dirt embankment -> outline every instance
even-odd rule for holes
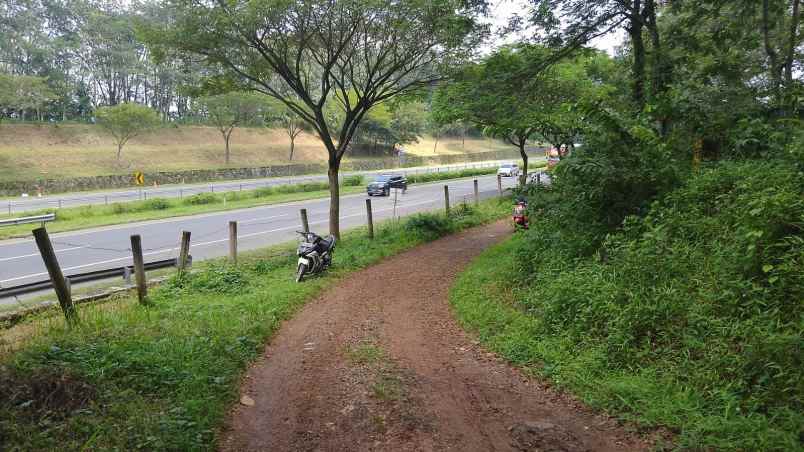
[[[615,451],[647,449],[647,444],[607,417],[590,411],[576,401],[519,372],[484,350],[454,322],[447,300],[448,290],[457,273],[478,253],[507,235],[510,227],[502,222],[421,246],[346,278],[287,322],[246,377],[240,405],[234,410],[218,447],[226,451],[265,450],[277,451],[336,450],[428,451],[433,450],[479,451],[514,450],[553,451]]]

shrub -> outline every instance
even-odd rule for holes
[[[203,205],[216,203],[221,201],[215,194],[211,193],[200,193],[195,195],[185,198],[183,202],[188,205]]]
[[[143,203],[142,210],[164,210],[173,206],[167,199],[163,198],[154,198],[149,200],[148,200]]]
[[[365,178],[361,175],[350,175],[352,176],[347,176],[343,178],[342,183],[343,186],[359,186],[363,185],[364,179]]]
[[[122,214],[130,211],[130,208],[128,204],[118,203],[114,203],[112,204],[111,205],[111,210],[113,214]]]
[[[411,231],[416,235],[426,240],[431,240],[447,234],[453,229],[449,219],[441,215],[430,213],[419,213],[408,218],[405,222],[405,228]]]

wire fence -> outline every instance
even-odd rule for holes
[[[17,213],[84,206],[105,205],[124,202],[141,201],[157,198],[182,198],[202,193],[225,193],[269,187],[327,181],[327,175],[308,175],[254,180],[232,181],[199,185],[175,186],[132,189],[123,191],[57,196],[29,197],[20,200],[6,200],[2,215],[12,216]],[[386,172],[400,173],[406,175],[446,172],[467,169],[478,169],[498,166],[499,161],[488,161],[486,162],[471,162],[431,167],[404,168],[369,171],[347,172],[341,173],[340,178],[358,175],[366,176]]]

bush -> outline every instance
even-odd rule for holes
[[[452,225],[449,219],[441,215],[430,213],[419,213],[408,218],[405,222],[405,228],[409,230],[415,235],[425,240],[431,240],[448,234],[452,229]]]
[[[183,202],[188,205],[204,205],[216,203],[221,201],[215,194],[211,193],[198,193],[200,194],[193,195],[184,199]]]
[[[350,175],[352,176],[347,176],[343,178],[342,183],[343,186],[359,186],[363,185],[364,179],[365,178],[361,175]]]
[[[173,206],[167,199],[163,198],[154,198],[149,200],[148,200],[143,203],[142,210],[164,210]]]

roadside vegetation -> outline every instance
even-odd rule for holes
[[[279,203],[321,198],[328,195],[328,184],[324,182],[308,182],[299,184],[290,184],[240,191],[221,193],[201,193],[181,198],[155,198],[141,201],[43,210],[21,213],[13,216],[39,215],[52,212],[56,212],[56,221],[48,223],[47,227],[50,232],[60,232],[139,221],[144,221],[246,208]],[[410,183],[421,183],[490,174],[496,172],[496,167],[411,175],[408,179]],[[355,175],[343,177],[341,192],[345,194],[361,193],[365,190],[364,184],[368,176]],[[29,236],[31,225],[7,226],[0,230],[0,239],[4,239]]]
[[[552,189],[531,189],[530,208],[534,221],[530,230],[487,252],[459,279],[450,296],[460,320],[491,348],[516,363],[578,394],[585,402],[650,427],[663,426],[678,434],[676,447],[698,450],[800,450],[804,411],[804,303],[804,183],[799,150],[795,160],[783,158],[770,161],[731,161],[708,165],[646,207],[642,215],[628,215],[617,230],[588,220],[606,213],[569,192],[580,188],[568,163],[559,174]]]
[[[302,304],[341,277],[391,255],[440,236],[497,219],[508,213],[510,199],[484,201],[477,207],[459,203],[448,218],[442,214],[426,213],[378,224],[375,240],[369,240],[364,229],[347,232],[336,250],[334,265],[327,274],[297,284],[293,280],[296,259],[290,244],[243,255],[236,267],[221,260],[206,262],[184,277],[174,277],[151,292],[152,307],[138,306],[135,297],[123,297],[103,304],[79,306],[80,324],[68,329],[59,316],[39,316],[0,334],[0,385],[0,442],[12,450],[85,450],[89,449],[214,450],[217,432],[229,407],[236,399],[243,370],[258,356],[283,319],[290,317]]]

